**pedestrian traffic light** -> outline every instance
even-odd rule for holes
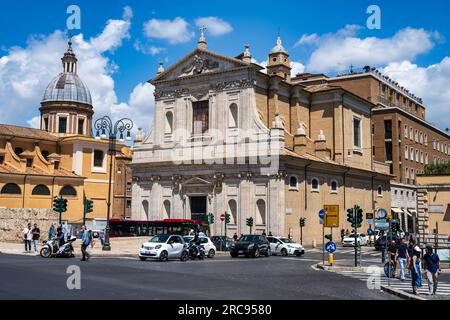
[[[229,224],[230,222],[230,214],[229,213],[225,213],[225,224]]]
[[[363,218],[363,211],[358,205],[356,208],[356,227],[361,227]]]
[[[305,222],[306,218],[300,218],[300,227],[304,227],[305,226]]]
[[[332,241],[332,234],[329,234],[325,235],[325,238],[330,241]]]
[[[86,208],[85,212],[88,213],[92,212],[93,210],[93,201],[88,199],[87,199],[85,203],[85,208]]]
[[[354,226],[354,212],[353,208],[349,208],[351,209],[347,209],[347,220],[352,226],[353,228]]]

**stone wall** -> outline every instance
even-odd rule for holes
[[[11,241],[18,242],[23,240],[22,231],[28,223],[37,224],[41,231],[41,237],[40,241],[47,238],[49,228],[52,223],[58,224],[58,214],[50,209],[32,209],[24,208],[26,209],[18,208],[0,208],[0,241]]]

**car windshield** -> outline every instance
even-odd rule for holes
[[[242,235],[239,239],[239,241],[250,241],[248,242],[254,241],[258,239],[258,236],[256,235]]]
[[[164,234],[162,235],[157,235],[153,237],[149,240],[149,242],[156,243],[166,243],[168,239],[171,236],[169,235]]]
[[[183,237],[185,242],[189,242],[194,238],[191,236],[187,236]]]
[[[281,241],[285,243],[294,243],[291,239],[287,238],[280,238]]]

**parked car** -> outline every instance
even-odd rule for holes
[[[357,239],[357,245],[361,246],[369,244],[368,243],[368,237],[364,234],[359,234],[359,232],[355,238],[355,236],[355,234],[350,234],[349,236],[345,236],[343,240],[343,245],[344,247],[349,246],[354,246],[355,244],[355,239],[356,237]]]
[[[380,236],[375,242],[375,250],[380,251],[384,250],[386,248],[387,244],[387,238],[384,234],[384,236]]]
[[[223,251],[224,247],[225,248],[228,250],[229,250],[232,243],[234,242],[232,238],[223,236],[213,236],[210,238],[214,245],[215,245],[216,251]]]
[[[140,260],[144,261],[148,258],[153,259],[158,259],[165,262],[169,259],[179,259],[183,261],[187,261],[188,257],[187,245],[184,240],[180,235],[161,234],[152,237],[149,241],[144,243],[139,250],[139,256]]]
[[[280,237],[268,236],[267,239],[269,241],[270,245],[271,253],[274,255],[280,255],[284,256],[293,255],[299,256],[303,255],[305,251],[303,246],[300,244],[293,242],[290,238]]]
[[[216,252],[216,248],[215,246],[209,237],[201,236],[199,238],[200,242],[204,247],[206,255],[208,258],[212,258],[214,257]],[[185,242],[188,243],[195,237],[193,236],[185,236],[183,237]]]
[[[230,249],[230,253],[231,257],[237,257],[240,255],[244,255],[247,257],[251,256],[255,258],[260,256],[262,254],[268,257],[271,255],[270,243],[265,236],[259,235],[242,235],[236,242],[231,244]]]

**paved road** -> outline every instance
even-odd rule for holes
[[[153,261],[142,262],[132,258],[92,258],[87,264],[75,259],[45,259],[38,257],[0,254],[0,299],[256,299],[397,299],[391,295],[377,290],[368,290],[365,283],[359,280],[328,272],[314,270],[311,266],[321,258],[320,254],[312,253],[303,257],[274,257],[254,259],[222,257],[200,261],[170,261],[165,263]],[[81,290],[68,290],[66,284],[67,279],[70,275],[66,273],[67,267],[73,264],[81,267]]]

